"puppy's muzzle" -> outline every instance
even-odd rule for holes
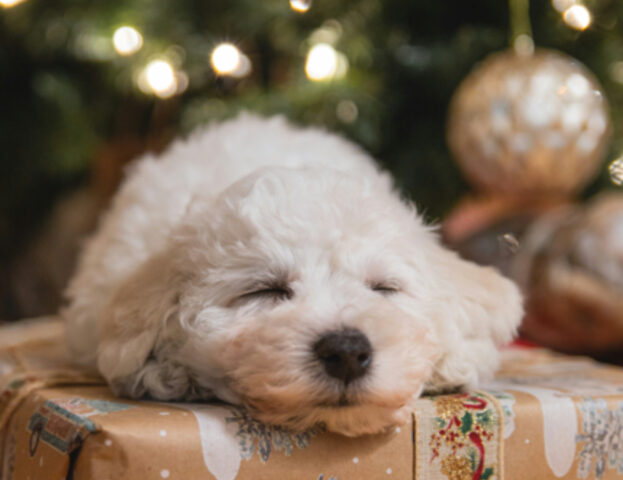
[[[352,328],[345,328],[340,330],[328,332],[320,337],[313,346],[313,352],[323,366],[326,373],[330,376],[341,381],[346,385],[363,376],[369,371],[373,356],[372,347],[368,338],[359,330]]]

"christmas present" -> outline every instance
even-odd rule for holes
[[[563,356],[536,349],[508,349],[504,354],[504,367],[493,381],[474,391],[424,397],[413,402],[413,421],[381,435],[347,438],[324,431],[321,425],[304,432],[292,432],[258,423],[242,410],[225,404],[194,404],[128,400],[114,397],[96,374],[70,366],[63,351],[62,324],[53,318],[21,323],[0,329],[0,468],[2,479],[98,480],[108,478],[254,480],[278,478],[341,479],[472,479],[623,478],[623,369],[602,365],[586,359]]]

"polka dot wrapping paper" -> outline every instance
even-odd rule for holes
[[[113,478],[249,480],[302,478],[315,480],[418,479],[474,479],[623,478],[623,370],[579,358],[556,355],[542,350],[514,348],[505,351],[503,368],[494,380],[473,391],[423,397],[413,401],[413,420],[382,435],[347,438],[327,432],[320,426],[298,433],[260,424],[240,409],[224,404],[200,404],[133,401],[114,397],[97,375],[70,367],[62,350],[62,325],[53,318],[0,328],[0,479],[62,480],[71,475],[74,480],[101,480]]]

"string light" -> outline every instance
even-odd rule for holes
[[[235,45],[228,43],[222,43],[213,50],[211,56],[211,63],[216,73],[222,75],[232,74],[240,66],[241,60],[241,54],[239,50]]]
[[[147,81],[155,93],[165,94],[173,88],[175,87],[175,75],[172,66],[167,62],[163,60],[157,60],[150,63],[147,67],[145,72]]]
[[[219,75],[225,75],[238,78],[241,78],[251,73],[252,67],[250,59],[234,45],[230,43],[222,43],[215,48],[212,52],[210,61],[215,72]]]
[[[353,101],[349,100],[340,100],[336,107],[336,114],[339,120],[346,124],[351,124],[357,120],[358,114],[358,110],[357,106]]]
[[[570,7],[577,4],[579,0],[552,0],[552,6],[561,13],[562,13]]]
[[[309,42],[312,44],[326,43],[332,45],[336,44],[343,32],[343,29],[339,21],[333,19],[329,19],[323,23],[323,25],[312,32],[309,37]]]
[[[314,81],[322,81],[336,78],[340,78],[345,75],[348,68],[348,61],[344,55],[336,51],[331,45],[324,43],[320,43],[311,48],[307,56],[305,70],[308,78]]]
[[[175,94],[180,94],[182,93],[188,88],[189,84],[189,78],[188,76],[185,72],[181,71],[177,71],[179,72],[175,72],[176,80],[176,89]]]
[[[242,78],[250,73],[252,69],[251,63],[248,57],[242,53],[240,55],[240,61],[238,66],[230,75],[238,78]]]
[[[116,30],[113,35],[113,42],[116,52],[120,55],[130,55],[140,50],[143,44],[143,37],[136,29],[130,26],[123,26]]]
[[[591,16],[589,10],[585,6],[581,5],[572,5],[564,11],[563,16],[564,21],[571,27],[577,30],[584,30],[588,28],[592,21]]]
[[[26,0],[0,0],[0,5],[4,8],[11,8],[20,4],[24,2]]]
[[[334,77],[340,79],[345,76],[347,72],[349,67],[349,63],[347,58],[342,52],[337,52],[337,68]]]
[[[312,3],[312,0],[290,0],[290,7],[295,11],[300,12],[298,13],[303,13],[307,12],[310,8]]]
[[[167,61],[161,60],[154,60],[148,64],[139,76],[138,81],[139,88],[145,93],[151,93],[161,98],[165,99],[170,97],[177,93],[178,87],[176,73],[171,65]]]
[[[333,77],[337,69],[337,54],[334,48],[327,44],[319,44],[312,47],[308,54],[305,68],[307,76],[312,80],[317,81],[325,80]]]

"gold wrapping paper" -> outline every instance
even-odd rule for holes
[[[328,433],[320,427],[296,434],[258,423],[241,410],[225,404],[190,404],[116,399],[97,375],[70,366],[64,356],[61,324],[53,318],[0,329],[0,479],[18,480],[189,479],[239,480],[286,479],[341,480],[350,479],[448,479],[453,480],[623,478],[623,369],[602,365],[586,359],[561,356],[537,349],[508,349],[504,355],[504,365],[497,377],[479,390],[422,398],[413,402],[413,421],[385,434],[351,439]]]

